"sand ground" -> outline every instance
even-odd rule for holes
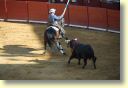
[[[86,44],[90,44],[94,48],[95,54],[96,55],[98,59],[96,63],[97,68],[95,71],[93,68],[92,61],[88,61],[88,63],[84,70],[81,68],[83,63],[83,61],[81,61],[81,65],[77,65],[77,61],[76,59],[72,60],[70,65],[67,64],[68,59],[71,53],[70,54],[70,49],[66,47],[66,45],[62,39],[61,42],[67,54],[66,56],[61,55],[59,52],[53,53],[52,54],[49,48],[45,56],[41,54],[44,52],[43,47],[43,35],[45,28],[46,30],[46,25],[42,24],[19,23],[11,22],[0,22],[0,79],[12,80],[17,79],[32,80],[40,80],[44,79],[55,80],[103,80],[119,80],[120,78],[120,34],[106,32],[90,30],[86,29],[67,27],[65,27],[66,32],[67,36],[71,39],[74,38],[78,38],[78,41],[83,43]]]

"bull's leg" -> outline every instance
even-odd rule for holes
[[[43,54],[45,54],[46,53],[47,41],[44,41],[44,50]]]
[[[73,55],[71,55],[68,61],[68,63],[69,65],[72,59],[73,59]]]
[[[94,69],[96,69],[96,65],[95,65],[97,57],[96,59],[95,55],[92,59],[93,61]]]
[[[78,61],[78,65],[80,65],[80,61],[81,59],[79,57]]]
[[[84,64],[82,68],[84,69],[87,64],[87,60],[88,59],[84,58]]]
[[[65,50],[63,49],[61,44],[59,43],[61,42],[56,42],[57,47],[62,54],[64,55],[67,54],[63,51]]]

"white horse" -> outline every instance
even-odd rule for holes
[[[47,46],[47,43],[51,49],[52,49],[55,44],[57,48],[63,55],[67,54],[63,51],[65,50],[63,49],[61,44],[59,40],[59,37],[57,35],[58,33],[56,32],[60,32],[60,29],[58,27],[50,25],[51,26],[48,26],[44,33],[44,50],[45,50],[44,54],[45,54]],[[64,28],[64,18],[59,21],[58,22],[59,25]],[[59,34],[60,36],[60,33]]]

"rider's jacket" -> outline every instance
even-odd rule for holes
[[[53,25],[58,25],[58,21],[62,19],[64,17],[62,16],[57,16],[53,13],[49,14],[49,15],[48,19],[50,24]]]

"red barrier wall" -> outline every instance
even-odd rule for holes
[[[5,3],[4,0],[1,0],[0,3],[0,19],[5,19],[6,17],[5,7]]]
[[[65,7],[65,4],[49,4],[49,10],[51,8],[55,8],[57,10],[56,13],[59,17],[61,14],[62,14]],[[67,23],[68,25],[69,21],[68,10],[67,10],[64,17],[65,19],[65,23]]]
[[[29,18],[29,20],[44,21],[48,21],[48,3],[46,2],[41,2],[29,1],[28,4]]]
[[[28,19],[28,16],[27,5],[26,1],[13,1],[7,0],[7,5],[8,15],[8,19],[13,19],[26,20]]]
[[[89,26],[93,27],[106,28],[107,28],[107,13],[105,12],[107,12],[106,9],[107,8],[102,8],[92,7],[88,7],[89,23]]]
[[[113,30],[120,31],[120,11],[116,10],[111,10],[109,9],[107,10],[108,14],[107,12],[108,16],[108,28]]]
[[[118,10],[109,9],[96,7],[79,6],[75,5],[69,5],[69,7],[66,12],[65,17],[65,23],[69,24],[78,25],[84,26],[95,27],[120,31],[120,11]],[[65,7],[65,4],[59,4],[51,3],[53,4],[46,2],[28,1],[23,1],[7,0],[6,5],[5,7],[5,0],[0,0],[0,19],[9,19],[26,20],[43,21],[47,21],[48,19],[48,12],[50,8],[54,8],[58,10],[57,11],[56,13],[58,16],[61,15]]]
[[[85,6],[86,7],[80,6],[70,5],[69,8],[69,16],[70,24],[80,25],[83,26],[87,26],[88,24],[88,20],[87,11],[87,7]]]

